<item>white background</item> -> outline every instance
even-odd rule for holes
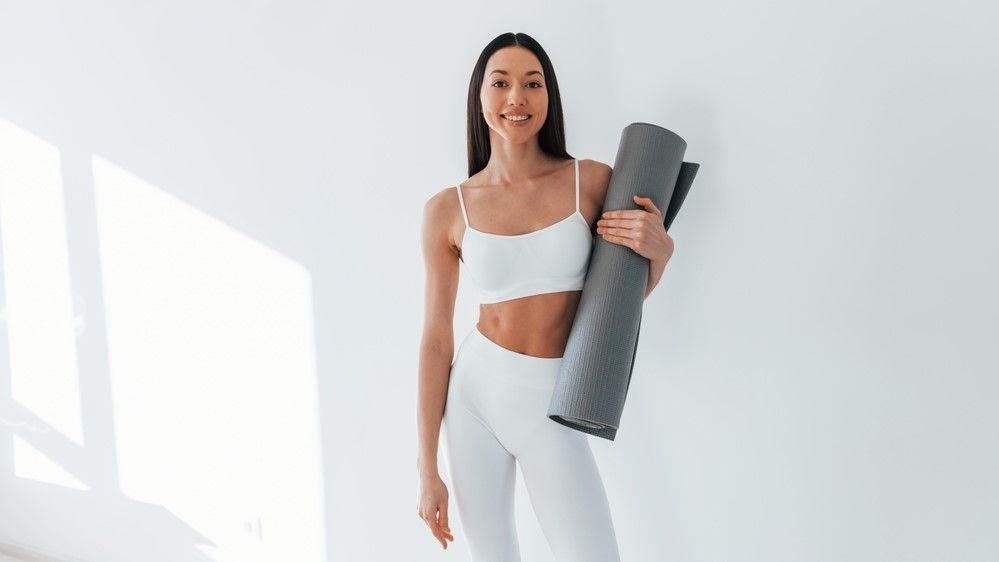
[[[702,166],[671,232],[677,248],[660,284],[646,302],[634,379],[616,442],[591,438],[611,503],[623,561],[993,561],[999,559],[999,358],[999,233],[995,221],[999,184],[999,46],[995,7],[980,2],[509,2],[505,3],[215,2],[3,2],[0,6],[0,225],[3,275],[0,334],[0,542],[84,560],[469,560],[452,501],[455,541],[445,554],[416,515],[416,387],[424,282],[419,240],[422,203],[437,191],[465,178],[465,105],[469,76],[481,48],[502,31],[522,31],[538,40],[553,60],[562,94],[569,154],[612,164],[623,127],[636,120],[663,125],[688,140],[686,159]],[[552,560],[520,481],[516,509],[525,561]],[[463,279],[456,307],[455,338],[471,329],[477,312],[474,288]]]

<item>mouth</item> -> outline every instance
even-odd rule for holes
[[[514,123],[524,122],[532,118],[534,116],[531,114],[526,114],[526,116],[522,115],[510,115],[502,114],[504,119]],[[510,118],[514,116],[516,118]]]

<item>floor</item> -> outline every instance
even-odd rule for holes
[[[7,544],[0,544],[0,562],[61,562],[54,558],[33,552],[29,549]]]

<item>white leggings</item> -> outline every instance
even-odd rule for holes
[[[451,492],[466,541],[474,562],[517,562],[521,561],[514,517],[515,461],[519,462],[530,501],[553,554],[558,562],[619,562],[617,542],[605,491],[586,434],[562,425],[546,416],[561,358],[536,357],[509,350],[488,339],[475,326],[463,340],[452,365],[444,416],[445,456],[451,481]]]

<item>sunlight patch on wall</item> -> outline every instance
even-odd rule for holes
[[[121,489],[132,498],[162,505],[219,545],[211,554],[219,560],[320,560],[325,551],[323,499],[311,279],[306,268],[103,158],[93,159],[99,241],[105,296],[111,384]]]
[[[80,490],[89,490],[90,488],[71,473],[16,434],[13,439],[13,450],[19,466],[30,467],[29,475],[17,473],[17,476]]]

